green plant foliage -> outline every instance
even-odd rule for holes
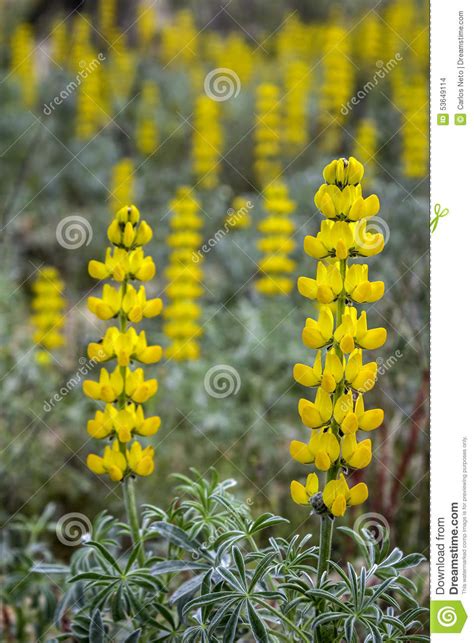
[[[229,479],[220,481],[213,470],[206,479],[193,470],[191,476],[177,475],[176,498],[166,511],[151,505],[144,506],[141,534],[146,553],[145,566],[138,563],[138,546],[131,546],[130,527],[106,513],[100,514],[72,557],[70,566],[58,565],[49,550],[37,540],[46,533],[53,509],[31,524],[20,518],[11,530],[33,535],[27,557],[15,557],[14,549],[8,552],[8,577],[4,600],[18,611],[28,595],[34,604],[44,605],[38,632],[51,636],[48,641],[172,641],[212,643],[255,640],[259,643],[282,641],[368,643],[429,640],[424,631],[427,610],[416,603],[417,587],[412,577],[417,567],[426,565],[424,557],[418,554],[404,555],[400,548],[391,548],[386,535],[377,543],[369,532],[358,533],[343,526],[339,534],[357,547],[353,562],[331,561],[329,571],[317,585],[318,548],[311,544],[312,535],[271,536],[272,529],[289,524],[284,518],[268,513],[253,517],[248,506],[231,493],[236,481]],[[22,590],[13,588],[21,573],[33,574],[36,581],[24,585]]]

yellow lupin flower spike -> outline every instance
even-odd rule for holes
[[[327,553],[332,531],[330,523],[334,516],[343,516],[348,507],[363,503],[368,495],[367,486],[362,482],[349,489],[343,472],[365,468],[372,460],[372,444],[370,438],[359,439],[360,431],[371,432],[382,424],[384,416],[382,409],[366,409],[363,396],[376,384],[377,362],[364,362],[363,351],[377,349],[385,343],[387,333],[384,328],[368,328],[366,311],[357,311],[356,305],[378,301],[384,294],[384,282],[368,280],[368,266],[364,264],[349,265],[351,258],[378,254],[384,247],[383,235],[374,235],[367,244],[366,220],[378,213],[380,203],[375,195],[363,197],[361,183],[365,168],[354,158],[333,160],[323,171],[325,182],[316,193],[315,203],[325,217],[318,235],[306,237],[304,245],[307,254],[318,260],[315,278],[299,277],[298,288],[302,295],[319,303],[319,319],[307,318],[301,339],[306,347],[317,351],[313,365],[297,364],[294,368],[294,378],[302,385],[317,388],[313,400],[301,398],[298,409],[302,422],[311,432],[309,440],[291,442],[290,453],[296,461],[326,473],[326,483],[321,489],[315,473],[309,473],[305,486],[294,480],[291,486],[292,499],[299,504],[310,504],[316,512],[322,515],[321,551]],[[327,563],[321,554],[319,576],[326,569]]]
[[[145,256],[142,247],[152,238],[152,230],[145,221],[140,221],[140,213],[134,205],[128,205],[118,211],[108,229],[108,238],[114,247],[107,249],[105,263],[93,260],[89,263],[90,276],[99,279],[112,278],[119,286],[104,285],[101,297],[89,297],[88,307],[99,319],[106,320],[114,318],[118,319],[118,326],[109,327],[100,342],[89,343],[88,357],[96,362],[114,361],[117,365],[111,373],[102,367],[98,381],[86,380],[83,385],[84,392],[88,397],[105,403],[105,408],[96,412],[94,419],[89,421],[87,431],[95,439],[114,438],[112,446],[106,446],[103,455],[89,454],[86,465],[96,474],[108,474],[112,481],[119,481],[131,475],[148,476],[154,471],[153,449],[150,445],[144,449],[134,436],[151,436],[159,429],[161,421],[157,416],[145,417],[142,405],[156,393],[159,383],[153,378],[146,381],[142,367],[132,370],[132,361],[138,361],[148,365],[161,360],[162,348],[156,345],[149,345],[144,330],[139,333],[128,323],[138,323],[145,317],[150,318],[160,314],[162,307],[161,299],[148,299],[143,285],[137,289],[131,282],[135,280],[146,281],[154,276],[155,270],[153,259]]]
[[[296,244],[292,238],[296,226],[291,217],[295,207],[294,201],[289,198],[287,186],[282,182],[275,182],[266,187],[264,191],[264,208],[267,214],[258,226],[258,231],[262,234],[262,238],[258,241],[257,246],[263,255],[258,264],[261,273],[256,282],[256,288],[258,292],[266,296],[285,295],[291,292],[295,281],[291,276],[297,265],[289,256]]]
[[[163,329],[165,334],[171,341],[166,350],[167,357],[177,361],[198,359],[200,352],[199,339],[203,331],[200,323],[201,308],[198,302],[203,293],[203,271],[201,265],[203,254],[199,250],[203,241],[201,230],[204,224],[200,211],[200,204],[190,187],[184,186],[178,189],[176,197],[170,204],[171,215],[170,224],[171,229],[166,242],[170,248],[169,263],[164,274],[167,279],[166,294],[170,301],[163,316],[167,319]]]
[[[63,295],[64,283],[55,267],[44,267],[39,270],[38,275],[32,286],[33,293],[31,322],[34,328],[33,341],[40,347],[34,357],[39,364],[44,365],[50,364],[52,359],[51,352],[65,345],[63,330],[65,320],[64,311],[66,303]]]

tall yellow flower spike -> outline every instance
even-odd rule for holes
[[[192,149],[193,173],[197,180],[199,186],[205,189],[212,189],[216,187],[218,182],[223,144],[223,134],[220,122],[220,106],[218,102],[207,96],[199,96],[196,101],[193,117]]]
[[[133,202],[134,196],[134,168],[133,161],[129,158],[124,158],[113,166],[110,187],[110,207],[112,212],[116,212],[127,204]]]
[[[63,295],[64,283],[55,267],[42,267],[39,272],[37,277],[32,286],[33,294],[31,322],[35,329],[33,339],[39,348],[35,355],[35,359],[39,364],[44,365],[50,364],[52,359],[51,352],[65,345],[63,330],[65,320],[64,311],[66,303]]]
[[[264,295],[270,296],[277,295],[286,295],[293,289],[294,280],[291,276],[296,266],[290,255],[295,246],[295,242],[292,238],[295,228],[295,223],[290,219],[296,204],[289,198],[287,186],[283,183],[273,183],[264,190],[264,208],[267,214],[265,218],[258,224],[258,229],[262,236],[257,245],[263,256],[258,263],[261,274],[258,278],[256,284],[257,291]]]
[[[165,311],[166,322],[163,329],[165,334],[171,341],[166,351],[167,358],[178,361],[198,359],[200,353],[199,338],[202,334],[202,328],[199,322],[201,315],[201,308],[198,302],[203,293],[202,283],[203,273],[201,265],[202,255],[199,250],[203,240],[201,233],[203,222],[200,212],[200,204],[193,194],[192,188],[185,186],[178,189],[176,196],[171,203],[170,233],[167,239],[167,243],[170,249],[169,262],[165,272],[167,283],[165,292],[170,302]]]
[[[256,115],[254,135],[255,139],[254,160],[255,175],[260,185],[265,185],[275,179],[281,173],[281,121],[280,90],[278,86],[270,83],[259,84],[256,91]]]
[[[372,459],[372,446],[370,438],[359,439],[360,433],[366,434],[381,426],[384,416],[382,409],[365,409],[363,395],[374,386],[377,373],[376,362],[364,362],[362,351],[380,348],[386,340],[386,330],[382,328],[368,329],[366,311],[358,312],[356,305],[375,301],[383,296],[384,284],[380,281],[370,281],[367,264],[349,264],[352,258],[370,256],[383,250],[383,235],[369,235],[366,231],[367,220],[378,212],[379,202],[376,196],[363,197],[361,183],[365,167],[354,158],[333,160],[323,171],[325,182],[315,194],[315,203],[325,217],[319,234],[305,238],[305,252],[319,261],[314,278],[300,277],[298,283],[299,293],[319,304],[319,319],[307,318],[302,337],[304,345],[317,351],[313,365],[295,364],[294,377],[300,385],[317,388],[309,400],[304,398],[299,401],[299,412],[302,422],[310,431],[309,441],[292,441],[289,451],[295,460],[326,473],[326,484],[322,485],[309,478],[305,486],[293,480],[290,493],[295,503],[309,505],[322,516],[319,576],[326,570],[332,535],[332,517],[344,515],[348,507],[363,503],[368,496],[367,486],[361,482],[350,489],[344,476],[348,471],[365,468]]]
[[[38,82],[37,78],[35,48],[35,41],[32,27],[26,23],[20,23],[13,32],[11,39],[11,73],[18,81],[21,93],[21,98],[25,107],[32,108],[37,98]]]
[[[159,141],[158,116],[159,94],[158,85],[152,81],[144,81],[137,113],[136,136],[136,142],[138,151],[145,156],[150,156],[158,149]]]
[[[365,168],[365,185],[369,186],[375,174],[376,166],[376,158],[378,134],[376,122],[370,118],[362,118],[358,123],[356,127],[354,146],[354,157],[360,159]]]
[[[150,445],[143,447],[135,438],[139,436],[151,436],[157,432],[161,422],[158,416],[145,417],[142,405],[156,393],[158,386],[156,379],[145,380],[143,368],[132,369],[132,362],[138,361],[144,364],[154,364],[161,359],[162,350],[160,346],[149,344],[144,330],[138,333],[132,325],[140,322],[144,317],[151,318],[160,314],[162,307],[161,299],[147,299],[145,286],[135,287],[132,281],[149,281],[155,275],[155,266],[151,257],[144,257],[143,248],[152,238],[152,230],[144,220],[140,220],[140,213],[134,205],[127,205],[118,211],[108,229],[108,238],[114,249],[108,248],[104,262],[93,260],[89,262],[89,274],[94,278],[100,280],[111,278],[117,285],[104,284],[101,297],[89,297],[88,308],[101,320],[117,319],[118,325],[108,328],[100,342],[94,342],[88,345],[88,358],[97,362],[111,362],[117,364],[111,372],[102,367],[98,381],[86,380],[83,385],[84,393],[92,399],[105,403],[104,409],[96,412],[95,417],[88,422],[87,431],[92,438],[103,440],[108,438],[112,442],[104,448],[103,455],[89,454],[86,462],[90,470],[97,474],[106,474],[115,482],[133,475],[148,476],[154,471],[154,450]]]

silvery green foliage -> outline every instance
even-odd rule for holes
[[[66,590],[57,605],[55,614],[56,640],[91,641],[173,641],[209,643],[240,641],[275,642],[363,642],[428,641],[423,627],[427,610],[418,606],[416,586],[410,577],[414,568],[423,563],[423,556],[417,554],[405,555],[397,548],[391,549],[387,537],[377,544],[368,533],[359,534],[348,528],[340,528],[339,538],[348,538],[348,549],[355,545],[351,562],[331,562],[330,570],[318,587],[315,572],[319,553],[311,536],[292,535],[288,538],[267,536],[270,529],[288,522],[283,518],[266,512],[254,519],[248,506],[231,495],[232,480],[219,481],[214,471],[206,480],[193,471],[193,477],[178,476],[177,496],[167,512],[148,504],[143,509],[142,533],[147,556],[144,566],[139,565],[137,548],[130,546],[130,529],[103,512],[95,521],[90,540],[73,554]]]

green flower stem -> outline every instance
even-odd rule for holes
[[[139,565],[144,566],[145,562],[145,556],[140,531],[140,521],[137,506],[134,485],[134,479],[128,474],[123,483],[123,495],[127,519],[131,529],[132,539],[134,546],[140,545],[138,556]],[[126,395],[125,388],[127,367],[123,366],[120,369],[123,382],[123,391],[118,401],[118,409],[124,409],[126,405]],[[120,332],[125,333],[127,329],[127,317],[123,310],[120,310],[119,317],[119,324]],[[128,280],[124,279],[122,283],[122,298],[126,295]],[[126,443],[120,443],[121,452],[126,456]]]
[[[134,487],[134,479],[130,476],[126,478],[123,484],[123,495],[127,518],[129,524],[131,528],[133,544],[135,545],[140,545],[138,555],[139,564],[143,567],[145,564],[145,557],[142,539],[140,533],[140,526]]]
[[[319,558],[317,572],[317,579],[319,585],[323,575],[328,569],[328,563],[331,557],[333,530],[333,525],[334,519],[325,514],[321,516],[320,531]],[[346,295],[344,284],[346,272],[347,260],[342,260],[340,263],[340,271],[343,287],[337,298],[335,322],[335,329],[341,324],[344,312]],[[337,478],[340,466],[339,461],[336,461],[327,472],[325,484]],[[344,378],[337,385],[333,397],[333,403],[344,393]],[[336,353],[341,361],[343,360],[343,353],[337,344],[335,348]],[[331,429],[334,433],[337,429],[334,420]]]
[[[334,519],[327,514],[323,514],[321,517],[320,532],[319,557],[318,561],[317,576],[318,585],[320,585],[323,574],[327,571],[329,562],[331,555],[332,543],[333,527]]]

